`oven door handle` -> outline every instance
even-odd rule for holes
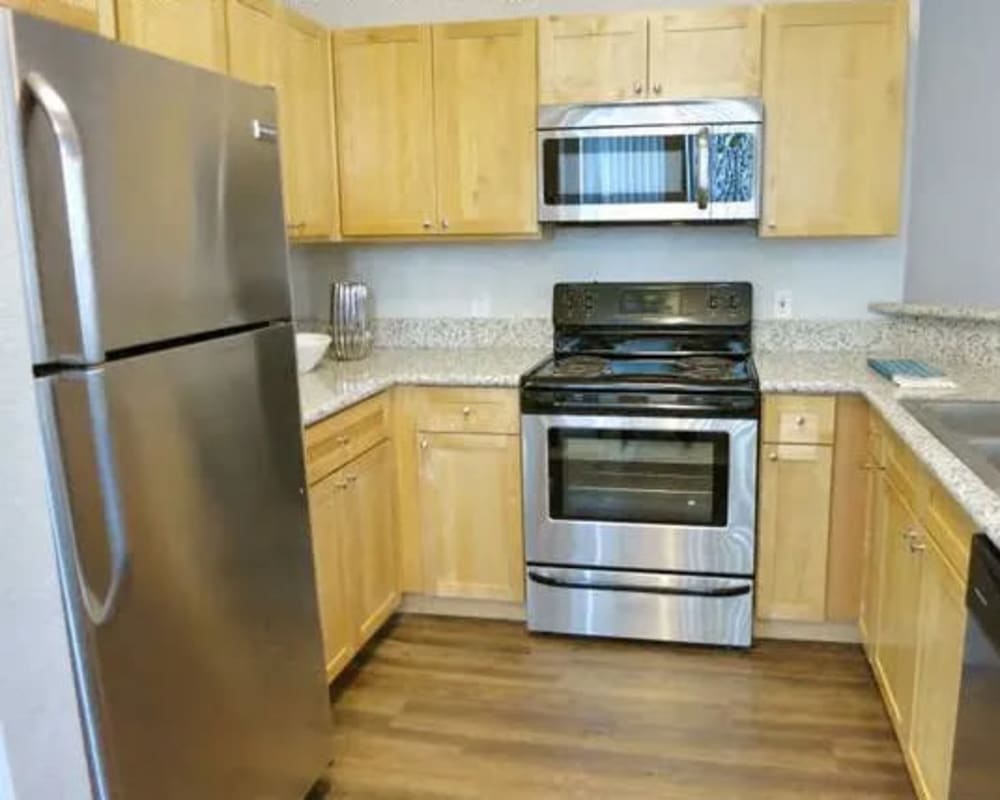
[[[637,593],[661,595],[707,597],[726,598],[740,596],[750,593],[752,587],[750,583],[736,586],[731,586],[700,590],[694,589],[612,584],[607,583],[575,581],[556,578],[543,573],[529,571],[528,577],[532,581],[549,587],[558,588]]]

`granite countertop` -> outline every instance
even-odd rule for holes
[[[901,399],[923,397],[982,400],[1000,400],[1000,368],[946,363],[936,359],[935,364],[958,384],[957,390],[929,393],[902,392],[867,368],[865,353],[830,354],[826,353],[765,353],[754,356],[763,392],[802,393],[861,393],[878,410],[889,425],[990,538],[1000,548],[1000,496],[988,486],[900,404]]]
[[[859,393],[866,397],[892,428],[992,540],[1000,547],[1000,497],[899,404],[901,399],[921,396],[912,392],[904,394],[867,368],[865,353],[764,352],[754,355],[763,392],[828,394]],[[397,349],[377,350],[367,359],[356,362],[324,361],[318,369],[300,377],[300,396],[303,424],[310,425],[395,385],[448,385],[517,387],[520,376],[549,355],[548,348],[485,348],[481,349]],[[959,384],[959,389],[945,393],[935,392],[934,397],[1000,400],[1000,368],[934,362]]]
[[[308,426],[395,385],[433,385],[518,387],[520,376],[552,353],[549,348],[486,348],[482,349],[401,349],[375,350],[366,360],[351,362],[338,362],[326,358],[317,369],[299,377],[300,401],[303,423]]]
[[[971,306],[956,306],[921,304],[885,302],[869,304],[869,311],[887,316],[906,317],[921,319],[936,319],[954,321],[1000,323],[1000,309]]]

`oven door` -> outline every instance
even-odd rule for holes
[[[685,125],[539,130],[539,217],[542,222],[753,220],[759,216],[760,125],[727,125]]]
[[[702,419],[633,417],[524,415],[522,419],[525,533],[527,561],[533,564],[749,576],[754,572],[758,422],[752,419]]]

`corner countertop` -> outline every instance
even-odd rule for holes
[[[932,397],[940,399],[1000,400],[1000,368],[934,362],[959,385],[957,389],[944,392],[925,393],[903,392],[871,371],[866,364],[867,355],[863,353],[830,354],[826,353],[762,353],[754,356],[764,393],[810,393],[815,394],[860,393],[877,409],[888,424],[996,545],[1000,548],[1000,496],[988,486],[900,404],[900,400]]]
[[[376,350],[365,360],[350,362],[338,362],[326,358],[317,369],[299,377],[300,401],[303,424],[308,426],[395,385],[423,385],[501,387],[518,387],[520,376],[552,353],[549,349],[487,348],[483,349],[398,349]]]
[[[921,396],[911,392],[905,394],[867,368],[865,353],[764,352],[754,355],[763,393],[862,394],[880,412],[884,419],[989,537],[1000,547],[1000,497],[899,404],[901,399]],[[517,387],[521,376],[551,353],[547,349],[525,348],[487,348],[483,349],[399,349],[377,350],[367,359],[356,362],[324,361],[319,368],[299,378],[303,423],[308,426],[395,385],[432,385]],[[967,399],[1000,400],[1000,368],[934,362],[959,384],[959,389],[945,393],[937,392],[932,396]]]

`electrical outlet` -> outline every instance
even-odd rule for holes
[[[774,317],[781,319],[787,319],[792,317],[792,292],[787,290],[780,290],[775,292],[774,299]]]

